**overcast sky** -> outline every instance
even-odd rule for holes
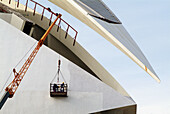
[[[136,42],[154,69],[161,80],[161,83],[159,84],[153,79],[143,70],[123,53],[97,33],[81,22],[64,11],[58,7],[48,2],[47,0],[42,2],[42,0],[34,0],[43,3],[46,7],[50,7],[54,11],[62,13],[64,19],[77,29],[78,33],[79,32],[77,41],[100,63],[101,63],[123,87],[131,96],[137,104],[137,110],[138,114],[170,114],[170,52],[170,0],[103,0],[108,6],[116,15],[121,21],[126,29],[132,37]]]

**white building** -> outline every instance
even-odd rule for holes
[[[136,114],[136,104],[130,96],[113,77],[77,42],[75,42],[76,35],[72,38],[67,32],[58,26],[59,20],[53,28],[36,57],[26,74],[17,91],[13,98],[7,100],[0,112],[4,114],[24,114],[22,113],[35,114],[39,113],[46,114],[71,114],[94,113],[128,114]],[[2,89],[0,95],[2,98],[6,86],[13,80],[14,76],[10,74],[14,66],[18,72],[33,49],[31,47],[39,40],[47,29],[51,23],[51,21],[43,15],[43,12],[35,12],[36,7],[33,9],[29,8],[27,1],[34,3],[38,6],[40,4],[31,0],[27,0],[25,1],[27,5],[21,4],[12,0],[4,0],[0,2],[0,51],[2,56],[0,56],[0,89]],[[48,0],[62,8],[86,24],[100,34],[123,52],[153,77],[155,80],[160,81],[153,69],[139,48],[124,28],[119,20],[106,6],[102,1],[98,0],[95,1],[91,0],[88,1],[84,0],[64,0],[60,1]],[[57,71],[57,61],[61,58],[61,70],[68,85],[68,97],[50,97],[50,83],[54,77]],[[50,12],[55,19],[55,14],[49,9],[41,5],[44,11]],[[17,64],[28,51],[31,48],[31,49],[18,66]],[[75,29],[69,25],[69,29]],[[61,23],[65,23],[62,19]]]

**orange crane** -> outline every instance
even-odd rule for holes
[[[45,40],[47,36],[51,30],[52,28],[55,24],[58,19],[59,18],[63,15],[59,14],[58,14],[56,19],[55,20],[51,25],[46,32],[42,37],[37,44],[37,45],[26,61],[22,67],[19,71],[20,72],[16,72],[15,68],[14,70],[13,68],[14,76],[15,76],[12,82],[6,87],[5,91],[6,91],[4,95],[0,101],[0,110],[8,98],[12,98],[14,95],[21,82],[29,67],[37,54],[40,48]]]

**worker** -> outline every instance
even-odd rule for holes
[[[64,81],[61,85],[61,92],[64,92]]]
[[[59,88],[57,84],[54,84],[53,89],[55,93],[57,91],[58,93],[58,88]]]

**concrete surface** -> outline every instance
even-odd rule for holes
[[[0,18],[4,20],[10,24],[14,26],[20,30],[24,30],[23,29],[25,22],[20,18],[14,14],[6,13],[0,13]]]

